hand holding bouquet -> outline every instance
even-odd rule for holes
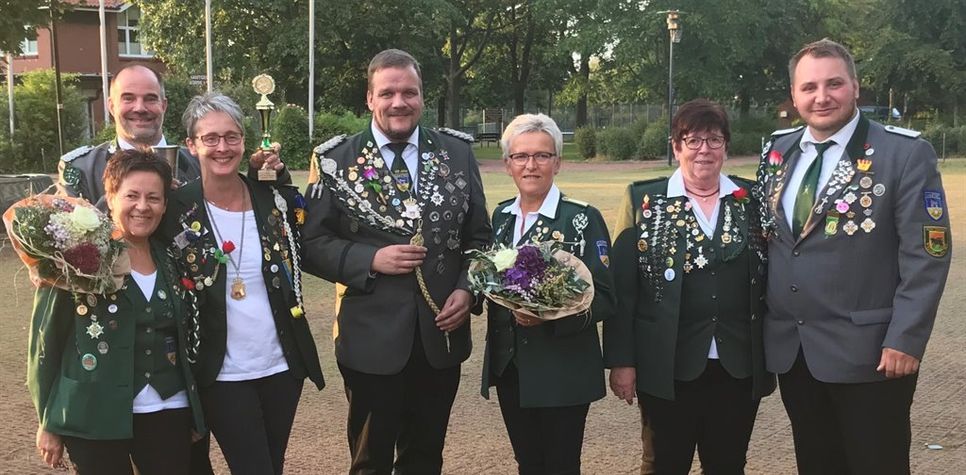
[[[38,287],[46,285],[81,293],[108,293],[116,291],[123,283],[124,275],[130,272],[130,264],[122,242],[114,234],[113,224],[109,218],[86,201],[78,198],[49,195],[36,195],[17,202],[4,212],[3,221],[10,239],[18,255],[28,268],[31,280]]]
[[[469,276],[471,290],[482,293],[495,302],[516,312],[545,320],[554,320],[585,311],[589,308],[594,296],[593,280],[589,270],[582,261],[566,251],[559,249],[559,243],[553,241],[539,243],[525,244],[518,248],[499,246],[485,252],[476,250],[470,251],[471,257]]]

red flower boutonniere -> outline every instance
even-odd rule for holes
[[[732,195],[736,202],[743,204],[749,203],[748,192],[745,188],[739,188],[734,191]]]
[[[182,279],[181,277],[181,283],[184,288],[188,290],[194,290],[195,288],[195,284],[193,280],[187,277],[183,277]]]
[[[229,240],[228,241],[224,241],[222,244],[222,251],[226,254],[230,254],[236,248],[233,242]]]
[[[780,152],[776,150],[771,150],[768,156],[768,168],[770,173],[774,174],[782,167],[783,163],[783,158]]]

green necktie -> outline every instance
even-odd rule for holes
[[[824,152],[836,142],[830,140],[826,142],[814,144],[817,154],[816,158],[806,171],[797,194],[793,215],[793,232],[795,236],[800,236],[808,219],[809,215],[814,204],[821,172]]]
[[[403,157],[403,152],[408,144],[406,141],[402,143],[390,143],[387,145],[395,155],[391,169],[391,171],[399,186],[402,191],[409,191],[412,186],[412,179]]]

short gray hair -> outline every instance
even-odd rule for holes
[[[219,92],[215,91],[193,97],[187,106],[185,111],[182,116],[182,121],[187,133],[188,139],[193,139],[195,135],[195,129],[198,122],[208,114],[212,112],[222,112],[228,115],[243,134],[245,133],[244,121],[244,115],[239,105],[231,98]]]
[[[546,115],[542,114],[522,114],[514,118],[507,126],[502,135],[500,142],[503,159],[508,158],[509,150],[513,140],[521,134],[535,132],[543,132],[547,134],[552,138],[555,148],[554,153],[558,156],[562,156],[563,146],[563,135],[559,128],[553,119]]]

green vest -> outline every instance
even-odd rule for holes
[[[162,272],[157,272],[155,286],[152,290],[150,302],[146,300],[141,289],[131,277],[128,281],[125,290],[130,301],[135,318],[133,391],[135,396],[149,383],[162,398],[166,399],[185,388],[185,382],[178,366],[178,331],[174,317],[173,306],[170,300],[171,296],[164,289],[169,287]]]
[[[709,262],[704,268],[692,270],[682,282],[682,294],[689,297],[681,299],[674,370],[675,380],[690,381],[696,379],[705,370],[711,339],[715,339],[719,360],[728,373],[735,378],[746,378],[752,375],[752,368],[750,347],[751,321],[748,317],[751,313],[749,298],[750,284],[748,257],[746,252],[731,261],[724,261],[713,245],[703,253]],[[715,233],[721,233],[720,222]]]

